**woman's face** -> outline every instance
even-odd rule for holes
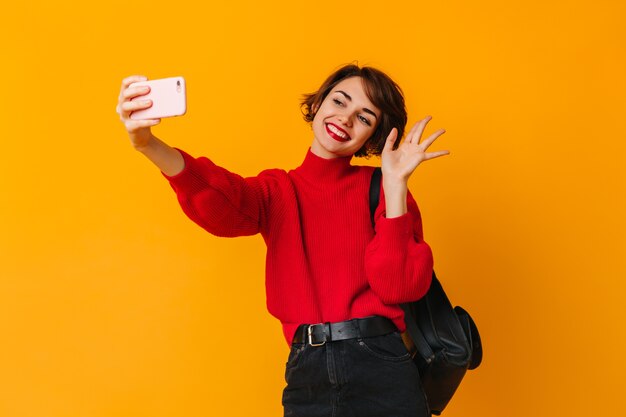
[[[350,77],[339,82],[327,95],[314,116],[312,127],[314,135],[311,151],[316,155],[327,159],[353,155],[369,139],[376,129],[380,116],[380,110],[372,104],[365,92],[362,77]]]

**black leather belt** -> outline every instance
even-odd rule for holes
[[[356,319],[333,323],[323,323],[307,325],[304,324],[299,326],[293,338],[293,343],[307,343],[312,346],[321,346],[328,342],[364,337],[370,337],[382,335],[397,331],[397,327],[387,318],[379,316],[373,316],[371,317]]]

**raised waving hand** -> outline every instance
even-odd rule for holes
[[[415,124],[411,129],[404,140],[395,151],[393,146],[397,140],[397,131],[394,127],[389,135],[381,156],[382,168],[383,176],[387,176],[387,180],[407,182],[410,176],[419,165],[424,161],[432,159],[449,154],[449,151],[445,150],[430,152],[427,151],[434,141],[446,131],[441,128],[422,141],[421,137],[427,124],[432,118],[430,115]]]

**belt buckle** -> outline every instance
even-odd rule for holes
[[[324,335],[324,340],[320,343],[313,343],[312,340],[313,330],[312,330],[314,326],[324,326],[324,323],[319,323],[317,324],[309,325],[307,330],[308,338],[308,342],[310,346],[318,347],[319,346],[323,346],[326,342],[326,335],[322,329],[322,332]]]

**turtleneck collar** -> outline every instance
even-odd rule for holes
[[[315,182],[331,181],[335,181],[348,175],[355,167],[350,164],[352,156],[341,157],[329,159],[322,158],[312,153],[311,149],[309,148],[303,162],[300,167],[299,167],[294,170],[308,180]]]

